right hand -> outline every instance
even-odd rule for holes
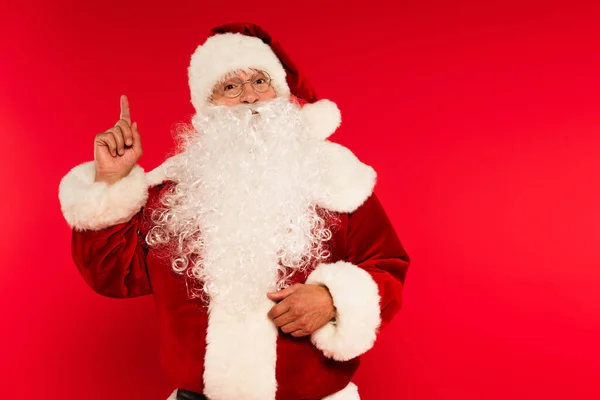
[[[131,119],[128,98],[123,94],[120,99],[121,111],[119,120],[115,126],[104,132],[96,135],[94,142],[94,158],[96,166],[96,174],[95,181],[112,184],[128,175],[142,154],[141,140],[137,125],[137,122],[131,123]]]

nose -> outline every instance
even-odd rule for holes
[[[240,102],[242,103],[251,104],[255,103],[259,100],[259,96],[258,95],[251,84],[249,82],[245,82],[242,88],[242,92],[240,96]]]

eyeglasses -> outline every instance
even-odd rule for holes
[[[239,96],[243,92],[243,88],[246,83],[250,83],[255,91],[262,93],[267,91],[271,85],[271,81],[270,77],[266,71],[257,71],[248,80],[243,80],[238,77],[232,77],[217,85],[215,92],[229,98],[234,98]]]

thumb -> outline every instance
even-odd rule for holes
[[[289,296],[298,290],[301,286],[301,284],[295,284],[285,289],[275,292],[271,292],[267,294],[268,298],[275,301],[282,300]]]

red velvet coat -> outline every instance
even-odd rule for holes
[[[99,294],[114,298],[127,298],[152,294],[157,308],[161,344],[160,357],[164,369],[176,387],[207,394],[215,400],[244,399],[276,400],[359,399],[357,389],[350,381],[359,365],[359,355],[373,347],[377,332],[387,324],[401,307],[401,295],[409,259],[379,201],[372,191],[376,179],[363,165],[352,170],[349,181],[363,189],[340,192],[344,201],[321,202],[329,209],[337,211],[338,225],[330,242],[331,258],[305,273],[294,275],[294,282],[321,284],[327,286],[333,298],[337,313],[337,321],[326,325],[309,337],[295,338],[278,330],[265,315],[272,303],[255,318],[261,321],[229,326],[227,321],[216,323],[210,332],[210,314],[202,300],[188,298],[184,278],[171,270],[169,258],[157,257],[157,249],[146,246],[144,238],[151,226],[149,215],[163,192],[172,183],[162,181],[160,173],[145,174],[137,165],[124,180],[109,186],[94,181],[94,162],[75,167],[62,181],[59,193],[63,212],[72,229],[72,256],[79,271],[89,286]],[[227,354],[227,344],[233,342],[248,343],[232,357]],[[346,155],[335,160],[355,160],[352,155]],[[207,345],[207,333],[214,339]],[[344,174],[337,174],[336,183]],[[207,350],[212,345],[210,358]]]

